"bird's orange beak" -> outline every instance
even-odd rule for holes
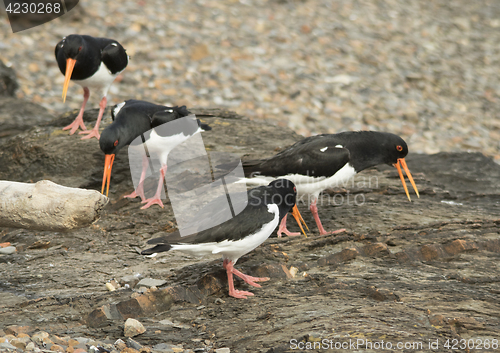
[[[64,103],[65,101],[69,84],[75,64],[76,64],[76,59],[67,58],[66,65],[65,79],[64,83],[62,96],[63,100]]]
[[[103,192],[107,182],[106,196],[108,196],[110,184],[110,180],[112,167],[113,161],[114,163],[115,154],[109,154],[105,155],[105,163],[103,177],[101,194],[105,193]]]
[[[408,168],[404,158],[399,158],[395,164],[394,165],[398,171],[401,180],[405,191],[408,198],[411,202],[411,200],[401,168],[401,165],[404,170],[417,195],[419,198],[419,193],[416,185]]]
[[[296,204],[293,208],[292,210],[292,214],[295,219],[297,222],[301,230],[305,236],[306,238],[307,236],[307,235],[304,230],[301,223],[302,222],[308,230],[309,232],[309,230],[299,211]]]

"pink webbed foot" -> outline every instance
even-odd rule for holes
[[[100,135],[98,129],[94,128],[95,129],[84,131],[82,131],[78,134],[87,134],[87,136],[82,137],[81,140],[90,139],[93,137],[96,137],[98,140],[100,137]]]
[[[247,299],[247,296],[254,296],[254,293],[251,292],[238,290],[234,289],[233,291],[230,290],[229,292],[229,296],[240,299]]]
[[[147,199],[142,201],[142,203],[146,203],[146,205],[142,206],[141,209],[146,209],[155,204],[159,205],[162,208],[164,208],[164,206],[161,200],[162,199],[156,198],[150,198],[152,199]]]
[[[86,129],[85,124],[84,126],[83,118],[79,116],[71,123],[62,129],[65,130],[71,129],[70,131],[70,135],[73,135],[76,131],[79,127],[80,128],[85,131]]]

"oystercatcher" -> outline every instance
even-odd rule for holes
[[[103,115],[107,102],[107,93],[112,82],[116,79],[117,75],[125,69],[128,63],[128,56],[120,43],[113,39],[101,38],[96,38],[86,35],[80,35],[72,34],[62,39],[55,47],[55,54],[58,65],[61,72],[65,77],[62,96],[65,102],[68,87],[70,79],[84,88],[84,99],[79,114],[73,123],[63,128],[63,130],[71,129],[70,135],[74,133],[80,126],[83,131],[79,134],[89,134],[81,139],[88,139],[94,137],[99,138],[99,125]],[[91,131],[86,130],[83,120],[83,115],[85,107],[90,95],[90,89],[99,91],[102,97],[99,105],[100,107],[99,113],[95,127]]]
[[[323,227],[318,214],[317,203],[320,192],[328,188],[338,186],[344,183],[360,171],[379,164],[387,164],[396,166],[409,201],[411,199],[400,167],[404,169],[418,197],[418,190],[404,159],[408,153],[407,143],[399,136],[389,133],[370,131],[360,131],[356,132],[343,132],[336,134],[324,134],[305,138],[270,158],[262,160],[254,160],[242,162],[246,177],[243,181],[250,185],[263,185],[276,178],[286,178],[295,183],[298,191],[298,197],[307,196],[310,203],[310,208],[321,235],[336,233],[343,230],[327,233]],[[283,232],[288,235],[297,235],[301,233],[290,233],[286,228],[286,217],[278,229],[278,237]]]
[[[108,195],[112,165],[116,154],[120,149],[130,144],[138,137],[142,135],[149,152],[159,155],[162,166],[160,170],[160,177],[156,193],[151,199],[145,199],[143,185],[148,165],[148,158],[143,158],[143,167],[138,187],[135,191],[126,197],[134,198],[140,196],[142,201],[145,205],[140,208],[145,209],[154,204],[164,207],[160,198],[166,167],[168,153],[176,146],[199,132],[211,130],[210,126],[202,123],[192,115],[195,122],[187,126],[187,130],[181,131],[170,131],[168,123],[183,117],[188,117],[191,113],[183,106],[168,107],[140,100],[128,100],[115,106],[112,111],[113,123],[102,132],[99,142],[101,150],[105,153],[105,164],[101,192],[103,193],[107,182],[106,196]]]
[[[147,244],[158,244],[152,248],[144,250],[141,254],[146,255],[173,250],[178,250],[200,256],[211,254],[221,254],[223,258],[223,266],[227,272],[229,291],[229,295],[238,298],[244,298],[255,295],[251,292],[235,290],[233,280],[233,274],[239,277],[251,286],[260,287],[256,282],[269,280],[269,278],[260,278],[246,275],[235,269],[234,265],[241,256],[253,250],[265,241],[272,233],[290,210],[303,232],[301,224],[301,217],[296,205],[296,188],[292,182],[286,179],[278,179],[265,186],[260,186],[247,192],[248,202],[245,208],[234,217],[209,229],[202,226],[205,221],[215,225],[218,218],[223,220],[227,219],[224,213],[208,204],[201,211],[199,228],[204,230],[181,238],[179,231],[169,234],[168,236],[149,240]],[[208,210],[209,220],[204,214],[204,210]]]

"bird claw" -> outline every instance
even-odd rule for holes
[[[164,206],[161,200],[162,199],[156,198],[152,198],[154,199],[147,199],[143,201],[142,202],[142,203],[146,203],[146,205],[142,206],[141,209],[146,209],[155,204],[159,205],[162,208],[164,208]]]
[[[86,131],[86,128],[84,124],[83,119],[80,119],[76,118],[72,123],[63,128],[63,130],[66,130],[71,129],[70,131],[70,135],[73,135],[79,127],[84,131]]]
[[[238,290],[235,289],[233,292],[229,292],[229,295],[236,298],[241,299],[247,299],[247,296],[254,296],[254,293],[246,291],[242,291]]]
[[[87,134],[87,136],[82,137],[81,140],[90,139],[93,137],[96,137],[99,141],[100,136],[99,132],[97,129],[93,129],[89,131],[82,131],[78,133],[81,134]]]

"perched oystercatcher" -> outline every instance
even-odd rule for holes
[[[361,171],[370,167],[381,164],[394,165],[397,169],[407,196],[411,202],[411,199],[400,167],[404,169],[418,197],[418,190],[404,159],[408,153],[407,143],[399,136],[389,133],[370,131],[360,131],[356,132],[344,132],[336,134],[324,134],[305,138],[270,158],[262,160],[254,160],[243,162],[243,166],[246,178],[243,180],[249,185],[259,185],[266,184],[276,178],[286,178],[292,181],[297,187],[299,200],[302,196],[307,196],[310,202],[310,209],[316,222],[320,235],[331,234],[336,232],[326,232],[321,223],[316,205],[320,192],[328,188],[339,186]],[[286,228],[286,217],[278,229],[278,237],[283,232],[288,235],[297,235],[301,233],[290,233]]]
[[[269,278],[259,278],[246,275],[235,269],[234,265],[240,257],[256,248],[268,238],[289,211],[293,211],[293,215],[302,230],[301,222],[302,218],[296,206],[296,188],[292,182],[286,179],[278,179],[265,186],[260,186],[247,192],[248,202],[245,208],[234,217],[211,228],[182,237],[178,231],[170,234],[168,236],[149,240],[147,244],[158,244],[152,248],[144,250],[141,254],[146,255],[173,250],[178,250],[200,256],[211,254],[221,254],[223,258],[223,266],[227,272],[229,291],[229,295],[238,298],[244,298],[255,295],[251,292],[235,290],[233,280],[233,274],[239,277],[251,286],[260,287],[256,282],[269,280]],[[210,203],[200,211],[201,216],[196,218],[200,219],[199,229],[204,229],[203,223],[207,221],[212,223],[219,218],[226,219],[224,213],[212,208]],[[203,210],[209,210],[210,218],[204,217]]]
[[[139,100],[128,100],[115,106],[112,111],[113,123],[102,132],[99,142],[101,150],[106,154],[101,193],[103,193],[107,182],[106,194],[108,196],[112,165],[116,154],[121,148],[131,144],[138,137],[142,135],[149,152],[159,155],[162,166],[160,170],[160,177],[156,194],[150,199],[145,199],[143,185],[148,165],[147,157],[143,159],[143,167],[139,184],[136,190],[126,197],[134,198],[140,196],[142,201],[145,205],[140,208],[145,209],[154,204],[164,207],[160,198],[166,167],[168,153],[176,146],[199,132],[211,130],[210,126],[202,123],[192,115],[196,122],[188,126],[189,131],[170,131],[168,123],[183,117],[188,117],[191,113],[184,107],[169,107]]]
[[[102,38],[97,38],[86,35],[80,35],[72,34],[62,39],[55,47],[55,55],[60,70],[65,76],[62,97],[65,102],[69,81],[71,80],[83,87],[84,93],[84,99],[79,114],[73,123],[63,128],[63,130],[71,129],[69,134],[73,134],[80,126],[83,131],[79,134],[89,134],[81,139],[88,139],[94,137],[99,138],[99,125],[103,115],[107,102],[107,93],[109,88],[120,72],[124,70],[128,63],[128,56],[121,44],[112,39]],[[99,113],[95,127],[91,131],[86,130],[83,120],[83,115],[85,107],[90,95],[90,89],[98,91],[102,96]]]

